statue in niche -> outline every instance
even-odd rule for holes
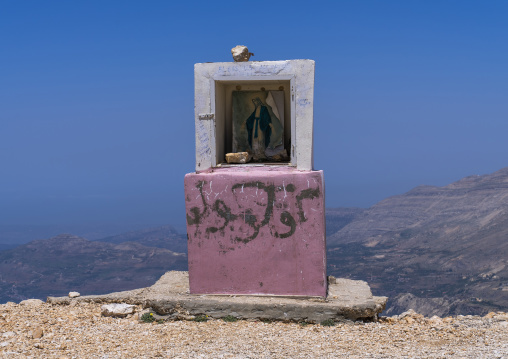
[[[278,161],[287,160],[287,154],[284,148],[283,134],[284,132],[283,120],[284,112],[284,95],[283,91],[233,91],[233,152],[248,152],[252,157],[254,161]]]
[[[254,99],[252,99],[255,108],[251,115],[246,119],[246,126],[248,134],[248,141],[254,158],[261,158],[265,157],[265,150],[270,144],[271,129],[273,126],[272,121],[267,108],[260,99],[258,96]]]

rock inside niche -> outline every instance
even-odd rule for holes
[[[239,152],[235,153],[227,153],[226,156],[226,162],[229,164],[244,164],[250,161],[251,157],[249,153],[247,152]]]
[[[238,45],[231,49],[232,56],[233,55],[234,62],[247,62],[251,56],[254,56],[254,54],[249,52],[247,47],[242,45]]]
[[[279,162],[285,161],[289,161],[289,156],[287,155],[287,151],[284,149],[281,150],[277,152],[269,153],[269,155],[268,159],[272,161]]]

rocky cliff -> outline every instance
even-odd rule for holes
[[[467,177],[444,187],[420,186],[404,194],[388,198],[365,210],[342,228],[327,238],[329,269],[332,275],[367,280],[376,294],[390,296],[392,310],[399,312],[408,308],[403,304],[422,305],[414,301],[408,301],[404,293],[410,293],[417,298],[428,298],[433,304],[434,310],[443,314],[458,314],[462,312],[484,314],[491,310],[499,310],[508,308],[508,167],[489,175]],[[448,313],[443,312],[444,307],[448,307]]]

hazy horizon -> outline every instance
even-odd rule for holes
[[[194,170],[194,63],[232,61],[230,49],[239,44],[247,45],[257,61],[306,58],[316,60],[314,119],[314,169],[324,170],[327,207],[368,207],[389,196],[401,194],[419,185],[443,186],[469,175],[486,174],[507,167],[508,95],[507,2],[403,2],[345,1],[332,3],[276,2],[267,7],[238,2],[149,3],[127,2],[11,2],[3,4],[0,20],[2,55],[0,59],[0,225],[140,228],[170,224],[183,233],[185,222],[183,176]],[[245,19],[263,18],[266,24],[279,23],[285,26],[244,26]]]

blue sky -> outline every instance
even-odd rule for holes
[[[255,54],[253,60],[312,59],[316,61],[315,103],[315,168],[325,170],[327,207],[369,206],[386,197],[402,193],[418,185],[444,185],[468,175],[489,173],[508,166],[508,1],[283,1],[258,3],[233,1],[182,2],[156,1],[7,1],[0,2],[0,224],[69,224],[120,223],[140,225],[176,224],[181,230],[185,220],[183,188],[183,176],[194,169],[193,63],[231,61],[230,48],[243,43]]]

